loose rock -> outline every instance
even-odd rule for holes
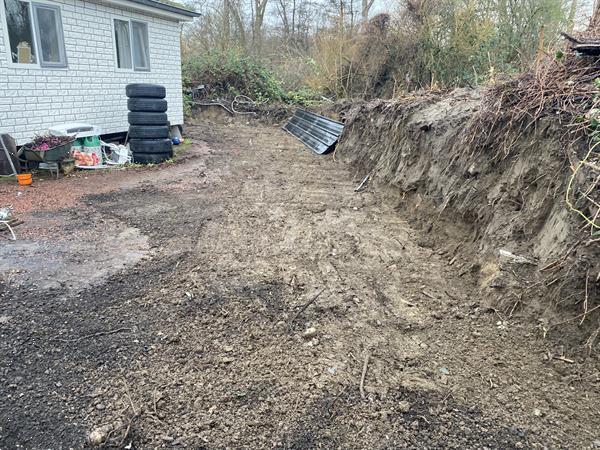
[[[106,442],[107,439],[110,432],[112,431],[113,427],[112,425],[104,425],[93,430],[88,436],[88,442],[92,447],[101,445]]]
[[[411,404],[407,401],[400,401],[397,406],[398,411],[402,413],[406,413],[410,410],[411,406]]]
[[[317,335],[317,331],[315,327],[308,327],[303,334],[303,338],[307,339],[311,339]]]

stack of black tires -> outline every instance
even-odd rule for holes
[[[173,155],[171,138],[169,140],[169,124],[166,112],[167,110],[166,91],[164,86],[141,83],[126,85],[126,93],[128,100],[129,141],[131,151],[133,155],[133,162],[143,164],[160,163],[172,157]]]

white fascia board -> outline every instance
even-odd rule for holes
[[[148,14],[156,17],[160,17],[180,22],[189,22],[193,20],[193,18],[185,15],[160,9],[126,0],[100,0],[99,3],[107,4],[108,5],[131,10]]]

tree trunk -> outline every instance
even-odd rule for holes
[[[572,0],[569,12],[568,19],[568,33],[572,33],[575,24],[575,20],[578,4],[578,0]]]
[[[262,28],[264,20],[264,17],[268,0],[254,0],[254,17],[252,30],[253,46],[252,52],[259,54],[261,50],[262,46]]]
[[[363,23],[367,22],[369,17],[369,13],[372,6],[373,6],[374,0],[362,0],[361,16],[362,20]]]
[[[221,44],[222,50],[229,48],[231,35],[230,25],[231,7],[230,0],[223,0],[223,15],[222,20],[223,24],[223,30],[221,38]]]
[[[296,0],[292,0],[292,19],[291,30],[292,36],[294,36],[296,32],[295,28],[296,26]]]
[[[230,5],[230,12],[233,16],[233,20],[235,24],[237,30],[238,38],[238,43],[242,49],[246,49],[246,31],[244,23],[241,16],[239,5],[233,3],[233,0],[228,0]]]
[[[285,0],[279,0],[277,7],[277,11],[281,20],[283,29],[283,37],[286,42],[290,41],[289,40],[290,34],[290,24],[288,16],[287,6]]]
[[[594,7],[594,11],[589,25],[589,30],[597,30],[600,26],[600,1],[596,0],[595,3]]]

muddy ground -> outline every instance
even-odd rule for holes
[[[457,272],[452,256],[412,227],[395,194],[372,186],[358,193],[353,190],[364,177],[330,156],[317,157],[274,126],[210,120],[197,122],[186,130],[195,143],[179,154],[177,162],[160,167],[90,174],[36,183],[31,189],[0,182],[0,206],[11,203],[25,223],[17,229],[18,241],[0,240],[0,448],[79,448],[90,445],[88,438],[102,445],[127,448],[585,448],[600,447],[600,362],[559,331],[545,336],[535,318],[514,316],[510,319],[487,307],[471,275]]]

